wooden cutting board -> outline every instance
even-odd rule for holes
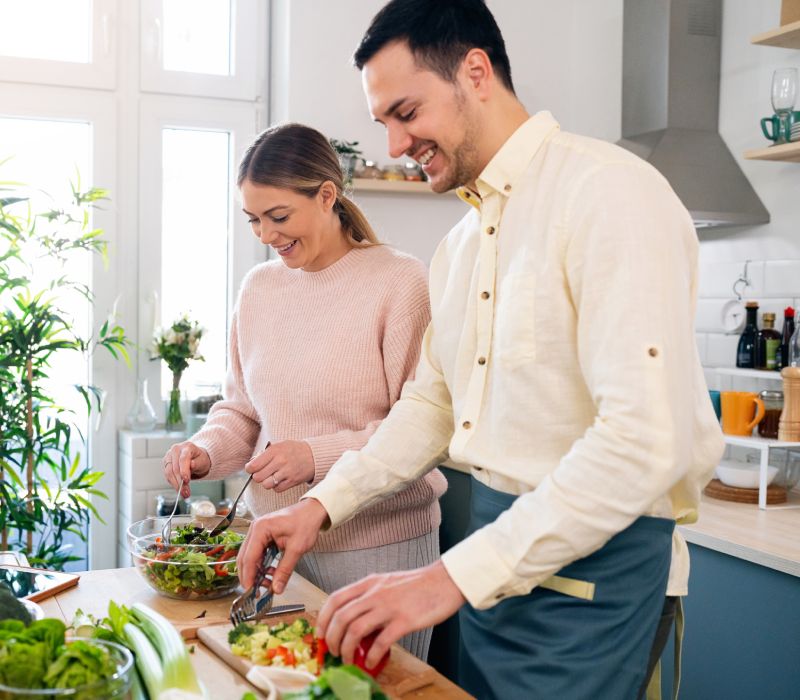
[[[386,667],[376,679],[385,693],[391,698],[398,698],[435,682],[437,674],[433,669],[398,645],[392,647],[390,660]],[[227,640],[228,634],[233,626],[229,623],[201,627],[198,631],[198,637],[205,646],[244,677],[254,664],[250,660],[234,655],[231,651]],[[304,617],[314,624],[316,619],[316,611],[305,612],[273,617],[267,621],[272,625],[282,621],[291,622],[300,617]]]
[[[758,489],[754,489],[734,487],[724,484],[718,479],[714,479],[703,489],[706,495],[717,499],[741,503],[747,503],[756,504],[759,500],[759,493]],[[779,504],[787,501],[787,493],[785,489],[771,484],[767,489],[766,499],[767,505]]]

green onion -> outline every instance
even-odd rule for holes
[[[144,632],[132,623],[124,624],[124,634],[130,648],[134,652],[136,665],[144,684],[151,699],[157,699],[164,688],[164,675],[161,660],[156,649]]]

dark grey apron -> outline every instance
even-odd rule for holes
[[[538,586],[528,595],[509,597],[488,610],[477,610],[466,604],[459,613],[460,628],[459,681],[466,690],[480,700],[553,700],[635,700],[645,677],[648,660],[664,602],[671,555],[673,520],[642,516],[596,552],[563,568],[554,579],[559,585]],[[491,489],[473,478],[469,534],[491,522],[511,506],[517,497]],[[579,595],[568,595],[553,588],[578,590]]]

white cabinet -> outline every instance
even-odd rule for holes
[[[173,489],[164,478],[162,464],[165,453],[172,445],[185,439],[183,435],[174,433],[167,433],[162,430],[142,433],[124,430],[119,432],[119,465],[117,543],[117,566],[131,566],[126,541],[126,530],[130,524],[155,513],[156,499],[159,494],[172,493]],[[224,486],[222,481],[201,481],[192,483],[192,495],[207,495],[215,503],[223,497]]]

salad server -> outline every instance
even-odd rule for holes
[[[271,609],[273,601],[272,580],[270,569],[276,565],[279,558],[279,552],[275,543],[271,543],[266,549],[262,561],[257,570],[253,585],[232,601],[230,612],[230,621],[234,626],[246,621],[255,621],[267,615]],[[262,586],[266,587],[266,592],[261,595]]]

